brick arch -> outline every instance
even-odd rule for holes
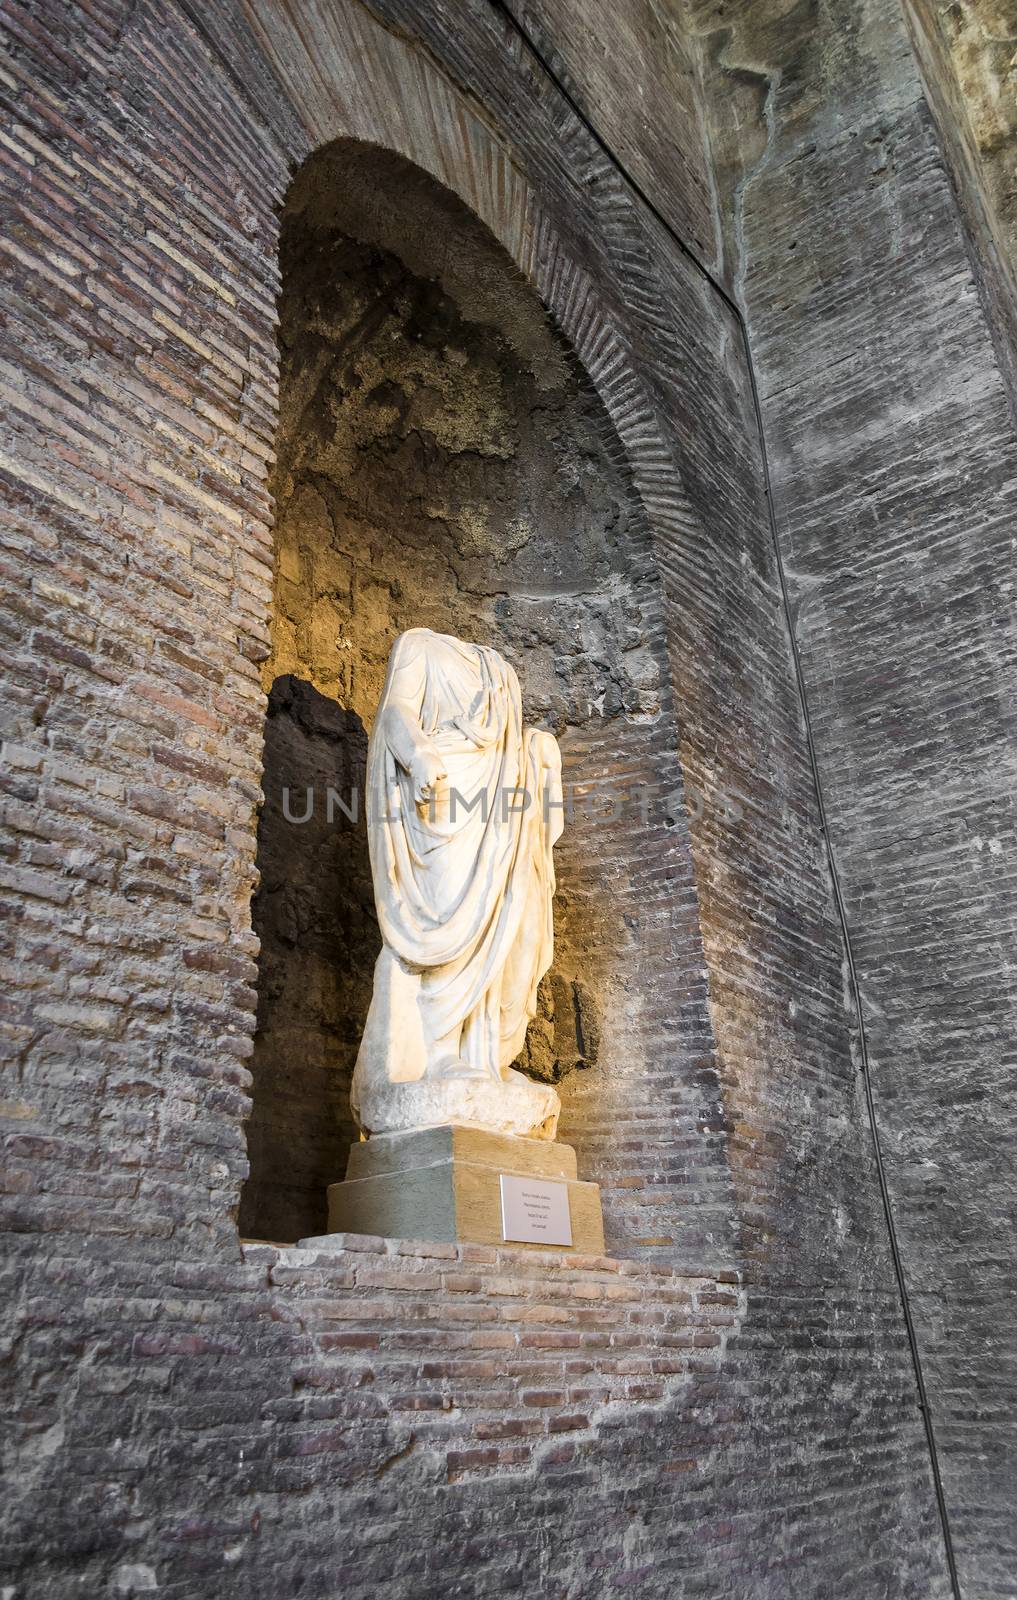
[[[463,168],[455,200],[500,245],[508,275],[519,270],[526,293],[555,326],[588,377],[614,438],[609,453],[620,461],[640,507],[641,532],[629,558],[640,571],[642,618],[661,672],[661,703],[654,727],[614,724],[607,739],[600,730],[588,733],[585,757],[592,771],[618,773],[668,800],[668,814],[632,838],[637,826],[630,812],[605,844],[606,854],[615,854],[633,904],[645,904],[645,877],[654,875],[657,897],[667,912],[668,886],[687,873],[688,835],[681,807],[681,771],[662,589],[654,551],[655,522],[668,517],[680,503],[680,490],[654,415],[634,373],[634,362],[590,273],[579,268],[500,145],[488,139],[490,158],[479,167],[486,181],[476,182],[476,169],[465,164],[474,144],[468,137],[456,145]],[[609,1241],[632,1254],[670,1248],[684,1203],[683,1179],[673,1180],[659,1153],[673,1146],[678,1122],[691,1126],[701,1094],[702,1076],[677,1089],[653,1061],[654,1050],[641,1044],[642,1012],[656,1008],[655,1028],[674,1040],[683,1008],[682,986],[671,979],[676,940],[686,961],[702,970],[702,947],[696,916],[688,911],[678,930],[666,924],[655,939],[632,940],[617,962],[618,1005],[609,1004],[605,1055],[612,1069],[593,1083],[569,1084],[576,1100],[563,1119],[563,1137],[576,1144],[586,1173],[604,1184]],[[326,155],[335,161],[324,169],[326,184],[339,185],[361,156],[398,197],[418,173],[451,175],[456,164],[447,148],[424,165],[394,147],[346,133],[315,148],[300,166],[287,194],[291,195],[311,164]],[[635,1155],[612,1133],[627,1130],[645,1122],[644,1140]],[[267,1128],[260,1126],[258,1165],[274,1165]],[[648,1227],[642,1208],[663,1205],[671,1219],[663,1226],[655,1212]],[[473,210],[465,194],[486,204],[487,217]],[[446,117],[451,138],[466,120]],[[336,191],[337,226],[341,229],[344,201]],[[520,203],[517,212],[502,201],[509,193]],[[674,1109],[676,1093],[686,1096],[680,1115]],[[625,905],[618,899],[618,927],[623,926]],[[294,1234],[269,1230],[267,1237],[286,1238]],[[245,1229],[264,1238],[264,1226]],[[507,239],[521,254],[509,254]]]
[[[589,375],[624,446],[633,477],[654,526],[664,534],[693,527],[695,518],[681,482],[681,475],[609,297],[578,260],[540,200],[536,190],[485,113],[418,48],[380,24],[355,0],[343,0],[314,14],[313,39],[295,33],[285,41],[272,0],[244,0],[248,19],[281,78],[297,95],[310,151],[344,139],[396,152],[453,192],[492,232],[536,292]],[[600,160],[588,175],[598,185],[598,205],[616,234],[624,233],[629,270],[637,274],[641,266],[621,215],[632,205],[612,167]]]

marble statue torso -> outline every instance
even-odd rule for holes
[[[402,634],[394,644],[368,750],[367,817],[376,905],[384,943],[375,971],[373,996],[353,1079],[352,1104],[361,1127],[376,1134],[455,1121],[533,1137],[553,1138],[560,1104],[556,1092],[512,1070],[536,1007],[536,988],[552,957],[553,845],[562,828],[560,753],[552,735],[524,727],[517,674],[495,650],[421,628]]]

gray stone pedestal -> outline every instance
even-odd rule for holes
[[[555,1142],[494,1134],[472,1127],[452,1124],[418,1131],[376,1135],[351,1147],[345,1181],[328,1187],[329,1230],[445,1242],[466,1241],[601,1254],[605,1246],[598,1185],[577,1180],[575,1151]],[[557,1241],[562,1217],[571,1231],[571,1244]],[[503,1185],[502,1178],[527,1181]],[[542,1226],[550,1237],[540,1238]]]

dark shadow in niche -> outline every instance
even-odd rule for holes
[[[374,909],[363,802],[367,736],[360,718],[296,677],[277,678],[269,696],[264,752],[264,802],[259,821],[257,859],[261,880],[252,905],[253,926],[260,939],[257,1024],[253,1058],[253,1107],[247,1130],[250,1173],[240,1198],[239,1229],[243,1237],[287,1242],[326,1231],[326,1185],[344,1178],[348,1148],[356,1134],[349,1108],[350,1079],[368,1007],[380,938]],[[352,810],[356,794],[356,822],[351,821],[338,802]]]

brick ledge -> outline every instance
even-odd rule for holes
[[[659,1427],[699,1377],[718,1372],[728,1338],[742,1323],[745,1296],[735,1271],[680,1270],[656,1263],[505,1247],[392,1240],[362,1235],[335,1235],[294,1246],[244,1243],[244,1262],[263,1275],[270,1317],[295,1333],[286,1451],[296,1462],[328,1452],[356,1450],[368,1475],[426,1463],[454,1483],[466,1476],[565,1468],[622,1414],[630,1428],[645,1409],[648,1423]],[[694,1462],[667,1463],[666,1435],[662,1435],[662,1470],[688,1471]]]

